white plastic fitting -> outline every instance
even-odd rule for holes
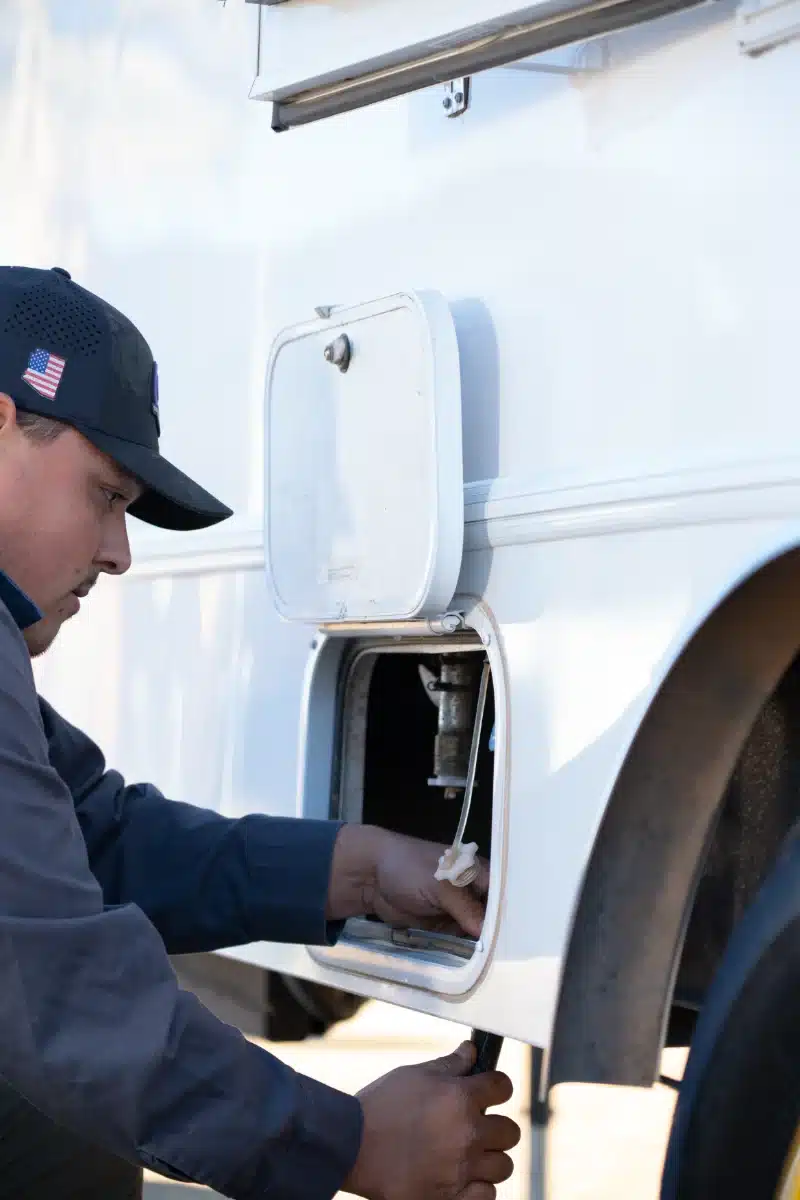
[[[435,873],[435,878],[440,881],[447,881],[460,888],[466,887],[474,881],[478,874],[479,868],[476,862],[478,847],[477,843],[469,843],[465,845],[456,843],[439,858],[439,865]]]

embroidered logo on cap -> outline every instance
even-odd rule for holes
[[[151,403],[150,408],[156,424],[157,434],[160,438],[161,431],[160,426],[159,403],[158,373],[157,365],[154,361],[153,365],[151,381]]]
[[[66,360],[42,349],[36,349],[30,355],[26,371],[22,374],[22,379],[43,396],[50,399],[54,399],[66,364]]]

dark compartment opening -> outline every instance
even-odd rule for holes
[[[434,740],[437,730],[438,711],[426,693],[417,670],[421,662],[438,674],[445,654],[382,654],[375,663],[368,697],[363,799],[363,822],[450,845],[455,835],[464,793],[459,789],[454,799],[446,799],[444,789],[427,785],[433,773]],[[481,856],[488,857],[491,849],[491,816],[494,756],[488,745],[495,718],[493,686],[490,680],[482,731],[475,787],[465,841],[477,842]]]

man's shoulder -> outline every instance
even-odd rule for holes
[[[30,657],[19,627],[5,604],[0,599],[0,746],[8,751],[13,747],[14,755],[41,762],[47,755],[46,744]]]
[[[37,707],[36,691],[29,653],[16,620],[0,594],[0,688],[7,691],[16,685],[20,688],[33,707]]]
[[[77,727],[72,724],[64,717],[41,695],[37,693],[36,697],[44,730],[51,748],[59,748],[63,750],[87,740],[87,736]]]
[[[67,720],[40,694],[37,698],[41,722],[47,742],[48,757],[51,765],[67,785],[74,798],[99,781],[105,771],[105,761],[102,752],[95,742],[82,730]]]

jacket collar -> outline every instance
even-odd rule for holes
[[[4,603],[18,627],[23,630],[34,624],[42,618],[42,614],[38,608],[33,602],[4,572],[0,571],[0,602]]]

